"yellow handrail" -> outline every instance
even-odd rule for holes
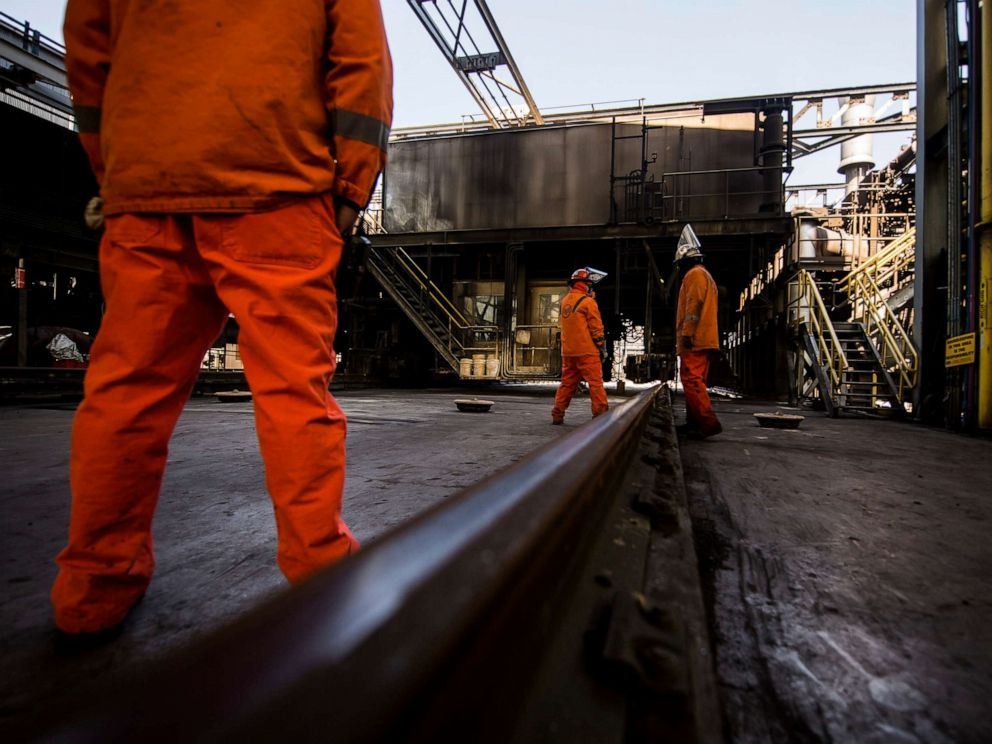
[[[814,361],[828,371],[831,390],[831,394],[838,389],[841,384],[844,371],[849,367],[848,360],[834,329],[825,305],[813,278],[806,269],[801,269],[790,286],[790,295],[795,288],[797,294],[789,299],[788,307],[790,324],[798,331],[804,321],[809,324],[817,346],[818,358]]]
[[[413,259],[400,247],[394,249],[400,264],[421,286],[448,317],[453,322],[461,328],[470,328],[470,323]]]
[[[905,267],[915,260],[915,228],[911,228],[891,242],[881,251],[863,262],[838,283],[838,290],[847,291],[852,277],[860,275],[869,274],[876,277],[876,283],[883,284],[882,276],[888,278],[897,270]]]
[[[849,291],[851,296],[857,296],[864,311],[856,320],[862,323],[869,338],[873,339],[877,336],[882,342],[877,344],[884,368],[897,373],[900,400],[904,400],[905,391],[916,386],[919,363],[919,356],[914,344],[894,312],[890,308],[877,284],[871,276],[865,273],[849,276],[850,282]]]
[[[396,247],[393,251],[396,265],[408,274],[413,281],[427,296],[445,317],[448,323],[448,349],[459,356],[472,351],[482,351],[483,347],[469,346],[452,331],[456,330],[462,333],[476,332],[489,333],[500,333],[497,325],[472,325],[459,311],[443,292],[402,248]]]
[[[882,288],[887,285],[890,292],[898,288],[900,272],[909,273],[915,261],[915,229],[911,228],[892,242],[884,249],[849,274],[837,284],[838,290],[847,293],[851,308],[851,320],[862,323],[869,338],[876,342],[883,365],[888,371],[896,373],[900,400],[904,399],[906,391],[916,386],[919,363],[919,355],[910,337],[899,318],[891,309]]]

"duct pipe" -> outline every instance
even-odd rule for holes
[[[980,87],[981,127],[980,172],[981,176],[980,221],[977,226],[979,233],[979,280],[980,284],[978,338],[978,428],[992,430],[992,73],[992,54],[989,49],[989,43],[992,39],[992,4],[986,0],[982,5],[978,47],[980,58],[976,67],[979,72],[977,83]]]
[[[760,152],[761,156],[763,191],[760,212],[781,213],[783,206],[783,164],[786,147],[784,133],[784,108],[780,106],[771,106],[764,111],[762,148]]]
[[[873,153],[873,135],[865,134],[843,142],[841,146],[841,160],[837,171],[845,177],[845,198],[857,190],[861,181],[865,175],[875,164]],[[847,126],[858,126],[874,120],[875,111],[874,107],[875,95],[867,95],[860,98],[851,98],[841,99],[842,106],[846,106],[842,118],[842,125]]]

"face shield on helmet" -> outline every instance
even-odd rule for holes
[[[680,236],[673,264],[685,258],[702,258],[702,254],[700,250],[701,245],[690,224],[686,224]]]
[[[591,286],[598,283],[608,275],[608,273],[588,266],[574,271],[568,282],[570,286],[579,281],[583,282]]]

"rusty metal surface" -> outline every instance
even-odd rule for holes
[[[431,233],[461,230],[505,230],[606,224],[610,219],[611,128],[609,124],[560,126],[393,142],[384,182],[384,225],[388,233]],[[657,152],[658,160],[650,169],[660,183],[663,173],[753,167],[754,137],[752,130],[730,130],[709,123],[705,126],[651,126],[647,144],[648,157]],[[727,182],[723,175],[674,176],[665,183],[671,199],[676,195],[685,202],[672,206],[673,211],[691,209],[695,219],[722,218],[728,214]],[[735,174],[730,185],[730,215],[755,215],[759,212],[761,181],[759,174]],[[617,142],[615,173],[620,176],[641,168],[640,139],[625,139]],[[640,132],[640,125],[617,124],[617,135],[629,136]]]
[[[598,517],[610,504],[603,491],[636,438],[658,392],[656,387],[553,443],[512,468],[469,489],[347,561],[318,576],[185,653],[94,698],[81,699],[70,723],[56,727],[49,739],[68,742],[314,739],[342,741],[421,740],[471,731],[473,740],[501,740],[513,724],[508,715],[526,694],[528,673],[547,638],[547,625],[570,574],[565,569],[580,557],[589,538],[600,530]]]

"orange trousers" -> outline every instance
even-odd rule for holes
[[[556,394],[552,415],[553,420],[559,420],[563,418],[580,381],[584,379],[589,385],[592,413],[594,417],[608,411],[608,402],[603,383],[601,361],[598,355],[562,356],[562,379]]]
[[[239,346],[253,399],[258,434],[278,531],[277,562],[292,583],[359,548],[340,515],[345,472],[346,418],[327,388],[336,364],[332,345],[337,321],[334,277],[343,250],[330,196],[316,196],[271,211],[232,215],[122,215],[108,217],[100,251],[100,269],[106,312],[92,348],[83,401],[74,419],[70,463],[72,504],[68,546],[57,557],[59,571],[51,593],[57,627],[69,633],[92,632],[117,625],[146,590],[155,567],[151,526],[165,467],[169,438],[196,380],[205,352],[223,329],[230,309],[240,325]]]
[[[717,433],[723,429],[713,410],[706,385],[710,361],[711,350],[684,350],[681,354],[680,374],[685,396],[687,420],[689,427],[707,435]]]

